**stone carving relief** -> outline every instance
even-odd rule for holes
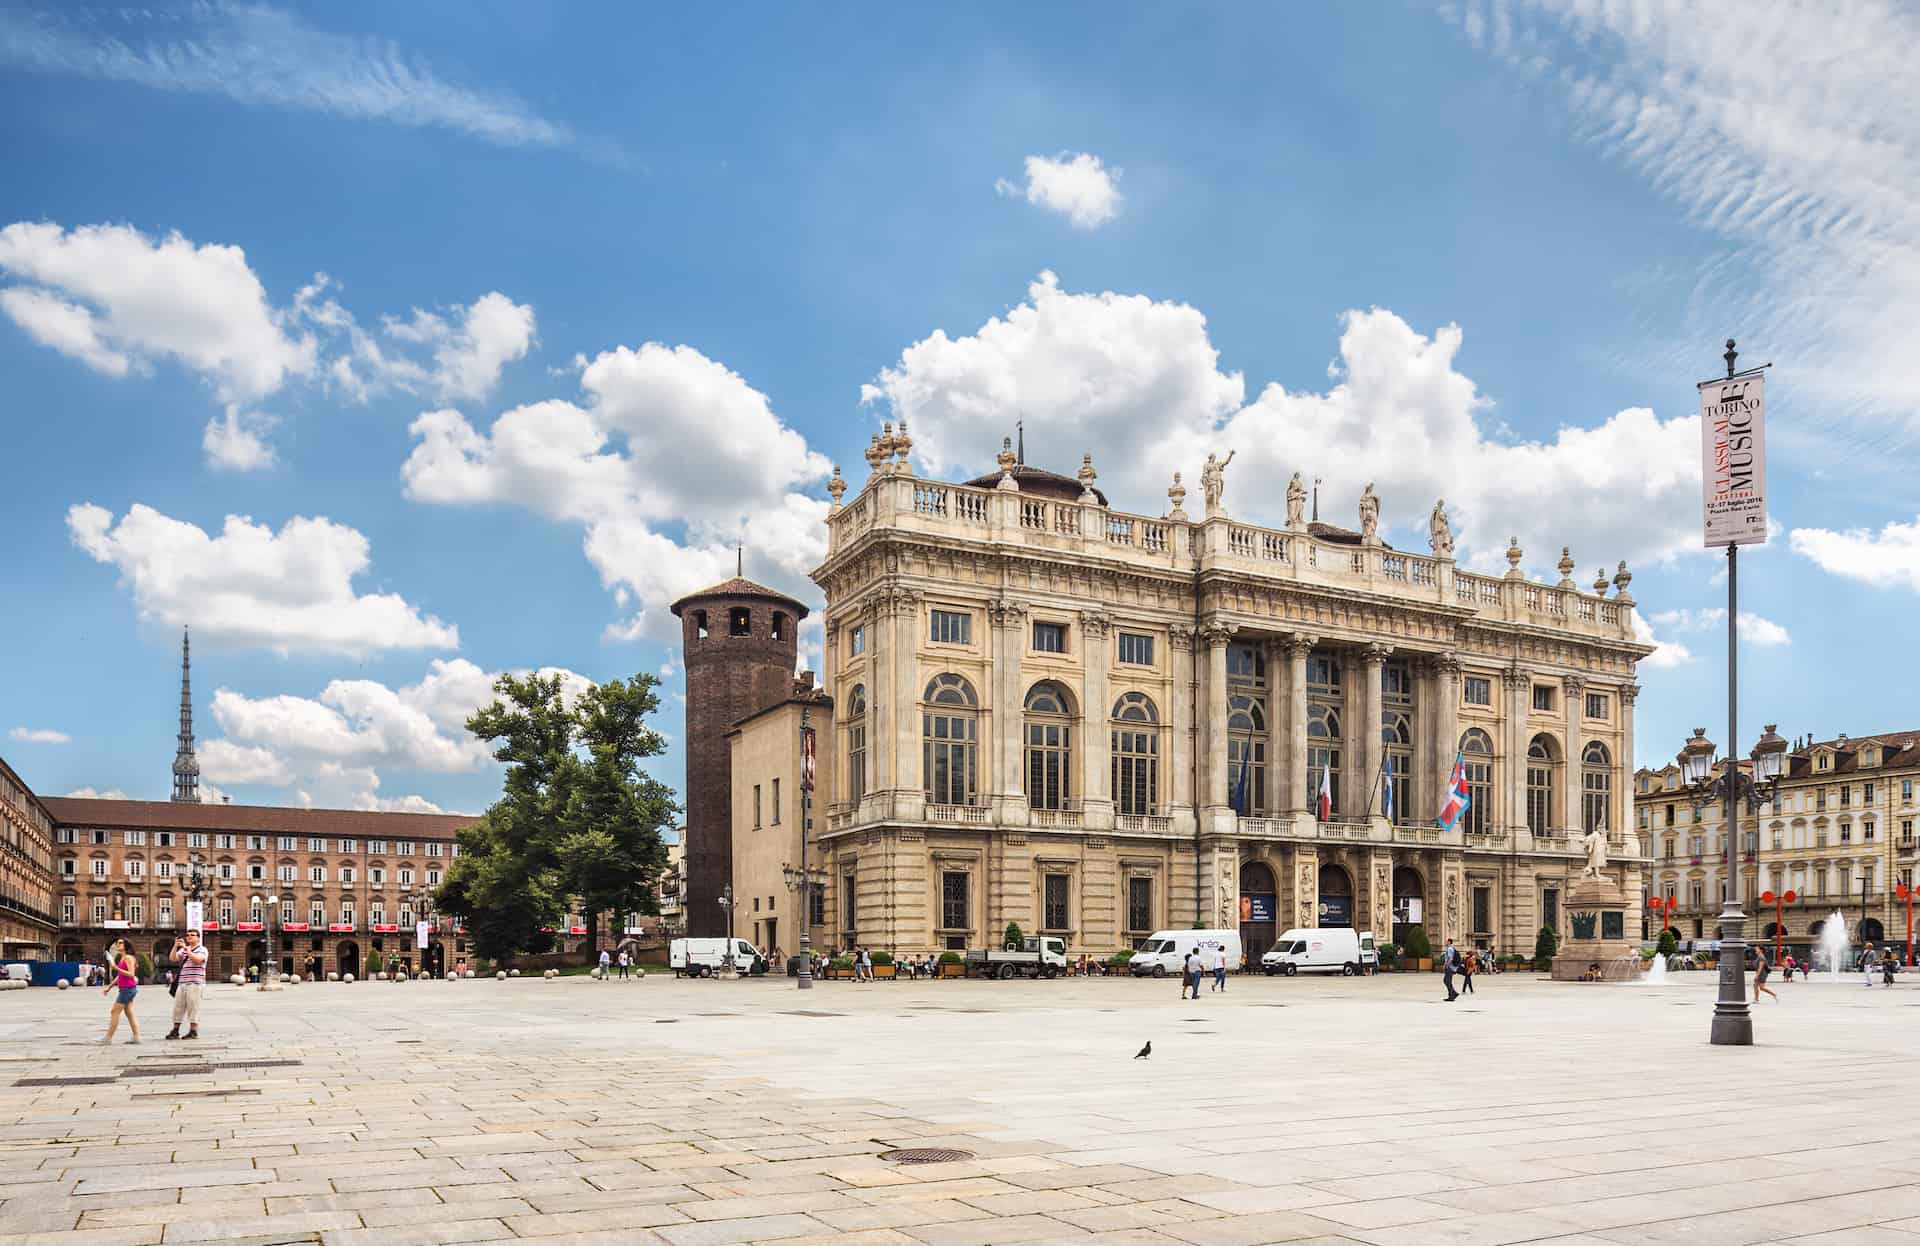
[[[1456,938],[1460,930],[1460,880],[1457,873],[1448,873],[1446,880],[1445,919],[1444,936]]]
[[[1237,925],[1235,910],[1237,898],[1237,863],[1223,853],[1218,864],[1217,898],[1218,928],[1229,929]]]
[[[1112,626],[1113,620],[1111,615],[1101,611],[1082,611],[1080,615],[1081,627],[1089,639],[1099,639],[1105,637]]]
[[[1183,652],[1192,650],[1197,630],[1188,624],[1174,624],[1169,628],[1170,642],[1173,649]]]

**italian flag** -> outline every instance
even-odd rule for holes
[[[1332,803],[1329,772],[1324,768],[1316,799],[1316,814],[1319,821],[1327,821],[1332,815]]]

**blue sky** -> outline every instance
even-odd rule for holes
[[[1773,542],[1743,559],[1743,730],[1826,735],[1919,727],[1879,642],[1906,634],[1919,588],[1920,105],[1914,17],[1853,6],[1753,6],[1740,25],[1680,3],[1619,25],[1579,4],[1498,2],[1429,6],[1009,6],[791,11],[484,4],[6,8],[0,22],[0,349],[9,485],[0,495],[10,677],[0,698],[0,748],[37,790],[166,795],[181,622],[196,627],[196,718],[208,780],[235,800],[482,809],[498,776],[457,725],[497,671],[551,666],[591,679],[666,671],[663,729],[678,740],[680,682],[667,601],[728,572],[743,540],[750,574],[810,599],[830,464],[863,480],[861,449],[882,419],[909,417],[925,471],[977,471],[1022,417],[1031,460],[1070,470],[1091,450],[1116,506],[1158,514],[1171,473],[1235,447],[1229,509],[1271,522],[1291,470],[1327,478],[1322,510],[1337,521],[1374,479],[1392,540],[1419,546],[1434,497],[1447,496],[1467,563],[1490,566],[1516,534],[1538,576],[1572,545],[1582,584],[1624,558],[1658,657],[1642,667],[1638,759],[1663,762],[1694,724],[1725,736],[1721,559],[1699,549],[1694,381],[1712,374],[1730,333],[1752,363],[1769,359]]]

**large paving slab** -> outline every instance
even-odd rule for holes
[[[822,983],[805,995],[788,982],[534,980],[306,985],[275,993],[213,987],[200,1043],[162,1042],[165,994],[145,990],[146,1042],[98,1047],[105,1006],[97,991],[0,994],[0,1246],[163,1246],[191,1242],[397,1246],[534,1239],[541,1243],[1016,1243],[1513,1243],[1920,1243],[1920,1084],[1910,1064],[1920,990],[1836,982],[1790,983],[1757,1011],[1755,1048],[1710,1048],[1711,975],[1681,975],[1668,987],[1554,984],[1529,974],[1478,978],[1476,995],[1445,1005],[1435,978],[1235,979],[1227,992],[1180,1002],[1175,983],[1134,981]],[[879,1158],[893,1147],[951,1147],[967,1158],[911,1167]]]

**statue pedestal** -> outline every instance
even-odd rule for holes
[[[1621,884],[1611,877],[1581,878],[1572,883],[1565,902],[1574,934],[1562,945],[1553,962],[1552,978],[1557,981],[1578,981],[1593,975],[1604,981],[1626,981],[1638,979],[1643,968],[1637,941],[1627,938],[1628,918],[1637,915]]]

